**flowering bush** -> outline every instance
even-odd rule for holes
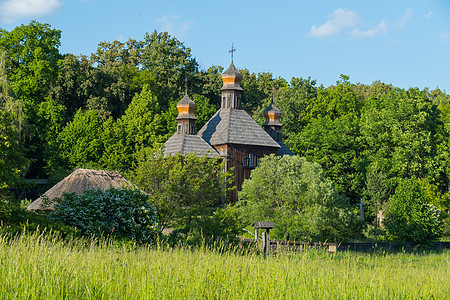
[[[111,188],[106,190],[94,189],[87,190],[81,196],[74,193],[66,194],[60,200],[54,211],[50,213],[50,217],[55,220],[74,227],[78,229],[82,235],[110,235],[121,238],[129,238],[141,242],[148,242],[152,240],[156,234],[158,221],[155,210],[151,206],[148,201],[148,196],[137,190],[121,189]]]

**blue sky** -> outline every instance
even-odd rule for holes
[[[402,88],[417,87],[440,88],[450,94],[450,0],[335,1],[329,0],[301,1],[234,1],[161,0],[157,1],[131,0],[126,1],[104,0],[0,0],[0,27],[9,31],[21,24],[27,24],[32,20],[50,24],[54,28],[62,31],[60,52],[87,55],[95,51],[99,42],[118,40],[125,41],[130,38],[142,40],[146,32],[167,31],[192,49],[192,53],[204,70],[213,65],[229,66],[230,58],[228,51],[233,43],[236,50],[234,61],[238,68],[247,68],[252,72],[270,72],[289,81],[293,77],[309,77],[326,86],[334,84],[341,74],[350,75],[350,82],[370,84],[376,79]]]

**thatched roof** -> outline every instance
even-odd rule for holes
[[[33,210],[54,209],[55,203],[54,199],[62,197],[64,193],[70,193],[74,192],[79,195],[85,191],[92,188],[97,188],[105,190],[111,187],[117,188],[128,187],[134,187],[131,183],[116,171],[95,170],[85,169],[76,169],[76,170],[52,187],[27,207],[28,210]]]

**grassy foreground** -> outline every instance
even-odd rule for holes
[[[367,253],[339,252],[332,257],[323,250],[310,250],[297,254],[281,254],[265,257],[255,254],[242,255],[202,248],[195,249],[158,247],[129,250],[106,243],[84,243],[80,241],[65,242],[55,238],[37,234],[31,235],[23,234],[12,241],[0,236],[0,299],[219,299],[389,299],[447,299],[450,294],[450,251],[426,254],[396,253]]]

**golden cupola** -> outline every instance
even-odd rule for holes
[[[195,123],[196,118],[195,115],[196,103],[189,98],[187,91],[184,96],[177,104],[178,113],[178,117],[176,118],[178,122],[177,133],[182,134],[196,134]]]
[[[241,105],[242,93],[243,90],[240,85],[242,78],[242,74],[237,70],[232,61],[229,67],[222,75],[223,86],[220,90],[222,94],[221,109],[241,109]]]
[[[273,101],[272,101],[270,105],[264,110],[264,115],[266,120],[263,126],[268,134],[276,141],[281,141],[281,129],[282,125],[280,121],[281,116],[281,112],[276,106]]]

